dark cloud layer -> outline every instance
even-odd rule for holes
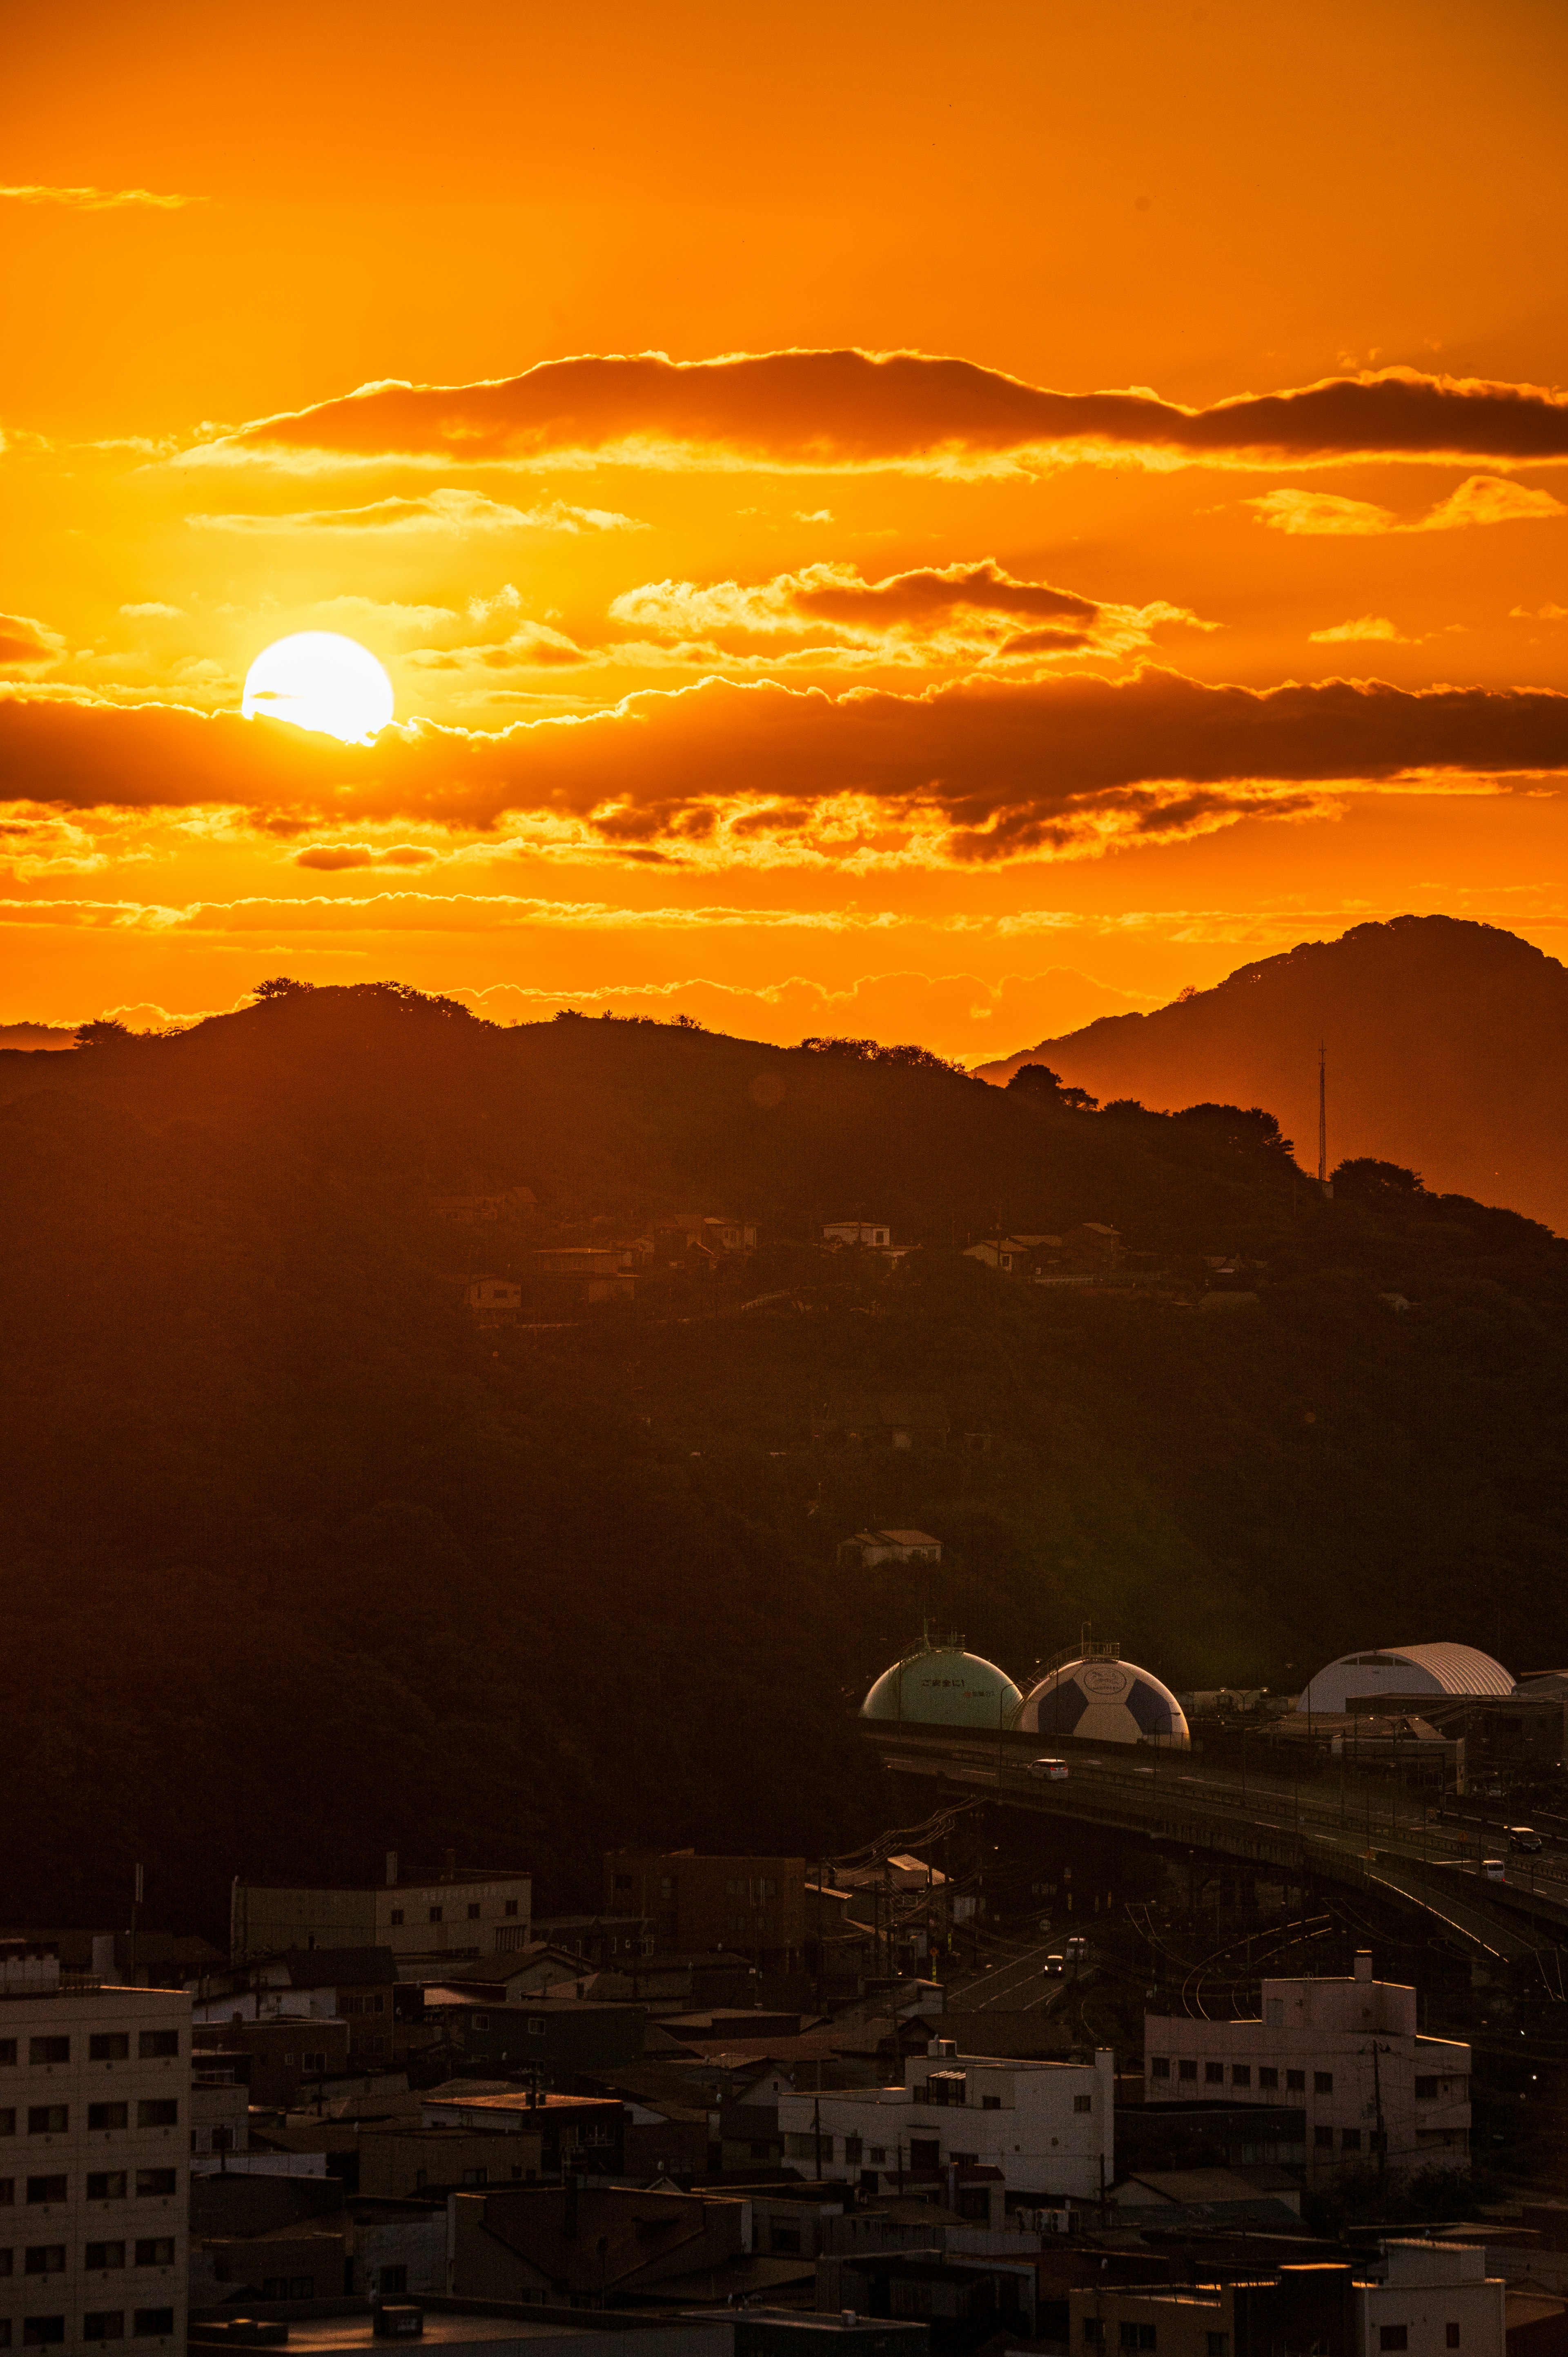
[[[694,849],[772,834],[811,841],[817,821],[855,797],[880,824],[917,828],[954,860],[1075,849],[1196,832],[1251,812],[1276,814],[1309,806],[1313,789],[1434,772],[1480,777],[1568,772],[1568,697],[1545,691],[1405,690],[1381,683],[1292,684],[1266,691],[1211,686],[1150,670],[1122,683],[1085,677],[1020,684],[963,683],[911,696],[861,690],[844,695],[714,680],[679,692],[645,694],[582,719],[540,721],[489,736],[416,724],[358,748],[275,725],[163,706],[129,708],[17,699],[0,705],[0,774],[14,797],[63,807],[238,804],[268,813],[493,827],[510,818],[554,816],[629,849]]]
[[[1095,602],[1046,585],[1016,580],[991,560],[979,565],[914,570],[873,582],[839,582],[795,588],[789,602],[796,613],[849,624],[884,628],[936,623],[961,608],[1040,619],[1053,617],[1090,624],[1100,612]]]
[[[1056,393],[954,358],[851,350],[782,352],[679,364],[661,356],[585,356],[542,364],[516,378],[447,388],[386,382],[246,428],[229,447],[363,457],[394,454],[464,462],[543,460],[576,452],[826,468],[994,459],[1062,445],[1137,448],[1184,459],[1272,462],[1356,457],[1445,457],[1524,462],[1568,457],[1568,398],[1540,388],[1392,370],[1331,380],[1268,395],[1243,394],[1193,411],[1142,392]]]

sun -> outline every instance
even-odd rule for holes
[[[372,653],[359,642],[339,633],[313,631],[292,634],[271,644],[252,663],[243,687],[243,716],[274,717],[352,743],[366,741],[393,718],[394,694],[387,673]]]

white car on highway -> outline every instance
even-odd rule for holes
[[[1067,1761],[1059,1757],[1040,1757],[1027,1764],[1026,1772],[1030,1777],[1043,1781],[1065,1781],[1069,1774]]]

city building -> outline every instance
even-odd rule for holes
[[[191,2076],[189,1998],[182,1991],[60,1986],[57,1962],[52,1985],[0,1994],[0,2347],[81,2350],[91,2342],[122,2339],[152,2350],[183,2352],[186,2342]]]
[[[465,1305],[475,1312],[481,1326],[520,1315],[522,1297],[521,1286],[513,1280],[491,1275],[480,1275],[463,1280]]]
[[[1458,2350],[1466,2357],[1505,2357],[1507,2284],[1502,2277],[1487,2277],[1486,2248],[1475,2245],[1391,2241],[1382,2245],[1382,2257],[1369,2272],[1379,2280],[1358,2280],[1355,2289],[1359,2356],[1444,2357]]]
[[[651,1919],[628,1914],[572,1915],[533,1920],[536,1939],[550,1943],[557,1952],[575,1956],[595,1968],[618,1966],[625,1960],[652,1954],[654,1946],[654,1927]]]
[[[192,2027],[193,2068],[199,2074],[209,2065],[244,2063],[250,2101],[263,2107],[292,2108],[305,2089],[315,2094],[322,2082],[348,2074],[349,2024],[347,2020],[294,2017],[261,2021],[252,2018],[234,2022],[225,2014],[218,2019]]]
[[[1360,1952],[1350,1977],[1262,1980],[1261,2019],[1202,2020],[1152,2015],[1144,2018],[1145,2091],[1150,2101],[1202,2101],[1299,2106],[1304,2115],[1305,2165],[1315,2176],[1380,2156],[1393,2166],[1456,2165],[1469,2150],[1471,2051],[1468,2045],[1418,2033],[1414,1988],[1374,1980],[1370,1953]]]
[[[607,2175],[619,2173],[626,2116],[623,2104],[613,2097],[572,2095],[530,2088],[485,2093],[488,2083],[477,2082],[467,2088],[460,2082],[430,2092],[421,2098],[421,2119],[425,2126],[453,2126],[494,2136],[498,2152],[497,2179],[510,2173],[511,2161],[507,2147],[520,2138],[539,2141],[538,2176],[553,2180],[573,2165]]]
[[[396,1853],[388,1853],[386,1881],[381,1885],[304,1886],[234,1878],[231,1894],[231,1955],[235,1964],[298,1949],[391,1948],[400,1965],[499,1954],[529,1944],[532,1875],[519,1869],[458,1872],[454,1862],[443,1875],[416,1882],[400,1881]]]
[[[712,2298],[712,2274],[743,2255],[747,2210],[744,2201],[661,2190],[583,2188],[572,2183],[560,2189],[532,2188],[456,2194],[449,2204],[448,2291],[458,2298],[597,2307],[633,2297],[655,2284],[697,2278],[691,2302]]]
[[[822,1230],[824,1240],[832,1243],[849,1245],[862,1245],[874,1248],[891,1246],[891,1231],[888,1225],[877,1222],[850,1220],[825,1223]]]
[[[805,1941],[805,1861],[801,1858],[741,1856],[700,1856],[690,1850],[665,1852],[623,1850],[605,1854],[605,1910],[652,1918],[657,1949],[702,1953],[725,1950],[777,1971],[798,1970]]]
[[[776,2099],[787,2164],[808,2169],[812,2178],[860,2186],[870,2193],[901,2190],[912,2180],[940,2180],[949,2173],[994,2169],[1006,2193],[1100,2200],[1114,2177],[1114,2061],[1110,2049],[1098,2050],[1092,2064],[962,2056],[952,2040],[931,2040],[925,2053],[906,2059],[902,2086],[850,2088],[822,2093],[780,2087]]]
[[[499,2002],[478,1986],[459,1985],[426,1988],[424,2019],[440,2031],[451,2069],[462,2072],[530,2071],[543,2084],[569,2087],[579,2073],[612,2069],[637,2061],[642,2057],[647,2010],[638,2004],[580,2000],[571,1995],[533,2001]]]
[[[202,2030],[220,2024],[344,2022],[349,2068],[388,2067],[395,2048],[394,2018],[399,1996],[398,1975],[392,1950],[374,1948],[300,1950],[205,1975],[192,1985],[193,2023]],[[325,2050],[320,2050],[323,2066],[320,2072],[302,2063],[303,2076],[326,2076]],[[417,2006],[417,1993],[403,1991],[408,2005]]]
[[[1123,2357],[1130,2352],[1157,2352],[1157,2357],[1276,2357],[1276,2352],[1312,2351],[1316,2357],[1361,2357],[1351,2270],[1343,2263],[1328,2262],[1249,2269],[1243,2278],[1189,2287],[1137,2285],[1105,2280],[1069,2290],[1069,2348],[1072,2357]]]

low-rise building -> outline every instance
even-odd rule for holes
[[[647,2010],[637,2004],[580,2000],[572,1996],[499,2003],[481,1989],[459,1985],[426,1988],[424,2018],[442,2032],[453,2070],[480,2072],[525,2069],[543,2085],[570,2089],[579,2073],[611,2069],[638,2061],[643,2053]]]
[[[456,2083],[429,2092],[421,2100],[421,2116],[424,2126],[450,2126],[509,2139],[519,2136],[540,2139],[539,2176],[546,2179],[557,2179],[569,2168],[579,2166],[607,2176],[620,2172],[625,2123],[624,2104],[612,2097],[575,2095],[531,2088],[482,2092],[484,2082],[468,2090]],[[510,2173],[509,2155],[497,2167]]]
[[[945,1448],[950,1427],[946,1405],[939,1397],[920,1394],[852,1395],[827,1402],[811,1415],[811,1433],[813,1445],[834,1448],[883,1448],[915,1451]]]
[[[1456,2163],[1469,2150],[1469,2045],[1419,2034],[1413,1987],[1373,1980],[1371,1953],[1360,1952],[1349,1978],[1263,1979],[1261,2019],[1198,2020],[1162,2016],[1145,2017],[1145,2090],[1150,2101],[1203,2101],[1299,2106],[1304,2115],[1306,2168],[1316,2176],[1379,2156],[1400,2167]]]
[[[846,1245],[859,1245],[874,1248],[891,1246],[891,1230],[889,1225],[874,1221],[850,1221],[825,1222],[822,1232],[826,1243]]]
[[[1114,2062],[1111,2050],[1100,2050],[1091,2063],[1025,2061],[960,2055],[952,2040],[931,2040],[925,2054],[906,2059],[903,2085],[844,2089],[829,2093],[781,2089],[776,2102],[787,2163],[810,2167],[813,2178],[862,2186],[867,2192],[902,2190],[913,2180],[940,2180],[950,2171],[994,2167],[1006,2191],[1079,2200],[1099,2199],[1114,2178]]]
[[[413,1882],[400,1880],[396,1853],[388,1853],[388,1875],[383,1884],[312,1887],[235,1878],[231,1891],[231,1956],[236,1964],[299,1949],[384,1947],[392,1950],[400,1965],[432,1959],[437,1963],[506,1953],[529,1944],[532,1876],[526,1869],[458,1870],[454,1865],[439,1877]]]
[[[0,1995],[0,2347],[77,2350],[104,2340],[131,2340],[150,2350],[183,2351],[186,2341],[191,2073],[189,1999],[182,1990],[60,1987],[57,1961],[54,1985]]]
[[[459,2298],[598,2307],[636,2296],[655,2283],[723,2266],[744,2252],[746,2206],[737,2200],[668,2191],[569,2185],[454,2195],[449,2209],[448,2292]]]
[[[1355,2291],[1359,2357],[1444,2357],[1457,2350],[1466,2357],[1504,2357],[1507,2286],[1502,2276],[1488,2277],[1485,2247],[1392,2240],[1382,2246],[1382,2258],[1369,2272],[1375,2280],[1358,2280]]]
[[[562,1953],[570,1954],[596,1968],[618,1966],[628,1958],[650,1956],[654,1948],[653,1919],[633,1914],[601,1914],[534,1918],[534,1933]]]
[[[491,1275],[480,1275],[463,1279],[463,1298],[467,1307],[475,1313],[480,1325],[494,1323],[515,1318],[521,1314],[522,1300],[521,1286],[513,1280]]]
[[[1353,2282],[1348,2266],[1329,2262],[1250,2269],[1244,2277],[1191,2287],[1138,2285],[1102,2280],[1069,2290],[1069,2347],[1072,2357],[1126,2357],[1126,2352],[1157,2352],[1157,2357],[1276,2357],[1276,2352],[1312,2351],[1316,2357],[1360,2357]]]
[[[209,2066],[246,2064],[249,2100],[259,2106],[292,2108],[303,2089],[318,2087],[322,2082],[348,2075],[349,2024],[347,2020],[304,2017],[260,2020],[224,2014],[220,2018],[192,2025],[193,2067],[199,2074]]]
[[[649,1852],[624,1850],[604,1856],[606,1910],[632,1912],[653,1920],[656,1949],[702,1953],[725,1951],[773,1970],[788,1973],[799,1969],[805,1943],[805,1860],[798,1857],[699,1855],[691,1850]]]

